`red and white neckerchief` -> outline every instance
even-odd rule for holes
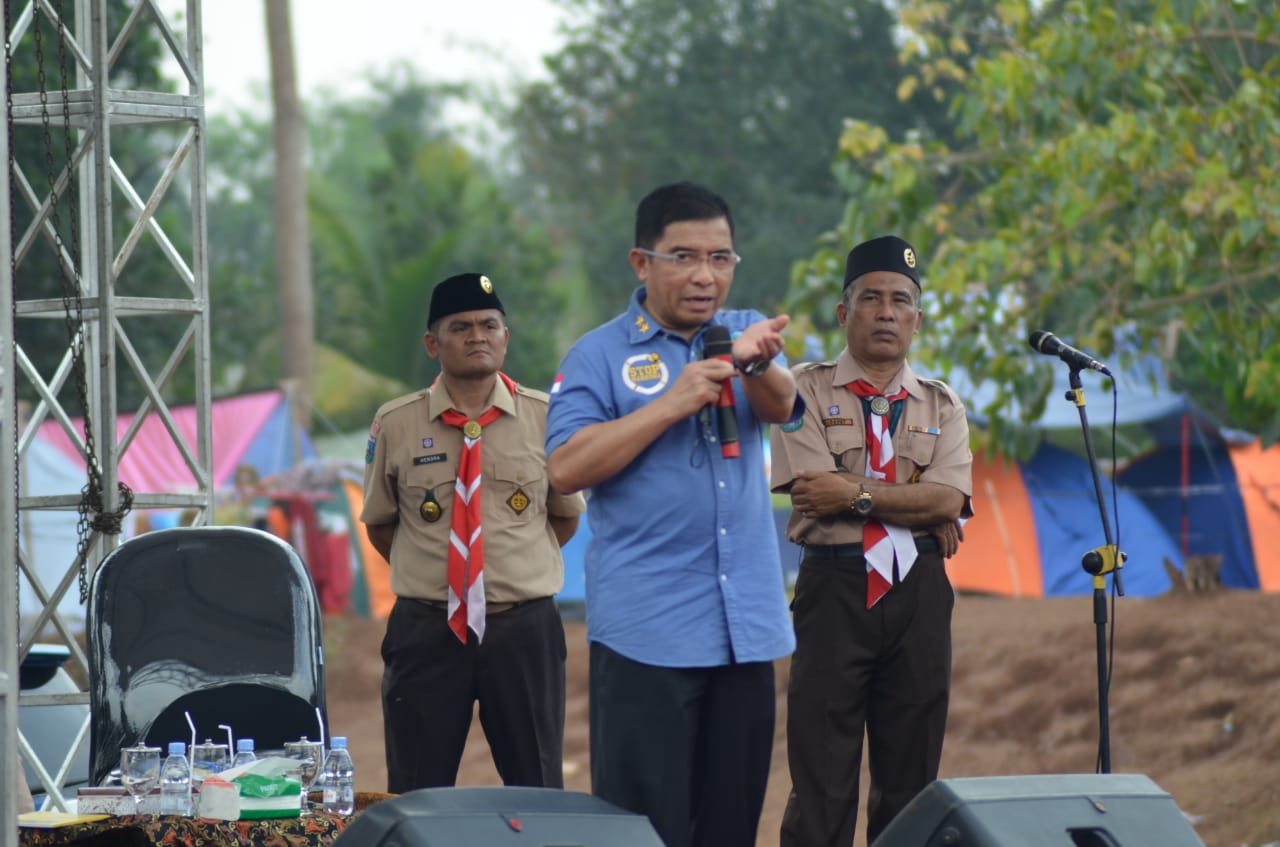
[[[895,557],[897,562],[899,579],[906,577],[918,555],[914,538],[908,528],[891,524],[887,526],[874,519],[864,521],[863,534],[863,549],[868,575],[866,608],[871,609],[893,585]],[[879,404],[873,401],[866,415],[866,459],[865,476],[888,482],[896,482],[896,467],[890,424],[892,404],[906,397],[908,393],[904,387],[894,394],[885,396],[875,386],[864,380],[857,380],[846,385],[849,390],[863,398],[880,398],[886,402]],[[883,410],[877,414],[877,405]]]
[[[474,631],[478,642],[483,640],[486,618],[485,606],[483,538],[481,528],[481,496],[482,466],[481,441],[483,429],[502,413],[496,406],[491,406],[475,421],[455,409],[446,410],[440,416],[442,422],[463,429],[464,441],[456,476],[447,565],[448,577],[448,624],[463,645],[467,642],[467,629]],[[504,374],[498,373],[508,390],[514,393],[515,383]]]

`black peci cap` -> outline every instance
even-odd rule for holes
[[[854,247],[847,256],[843,287],[847,289],[852,282],[862,275],[873,271],[886,271],[900,273],[908,277],[920,288],[920,282],[917,267],[917,256],[913,247],[906,241],[896,236],[889,235],[866,241]]]
[[[505,314],[505,310],[495,291],[493,283],[487,276],[477,273],[465,273],[449,277],[435,286],[431,296],[427,326],[432,326],[440,319],[460,312],[495,309]]]

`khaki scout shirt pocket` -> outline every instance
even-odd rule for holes
[[[408,469],[402,478],[401,487],[402,504],[416,514],[425,500],[428,490],[433,494],[433,498],[439,505],[442,514],[447,510],[452,500],[455,478],[451,467],[442,463],[438,465],[415,466]]]
[[[908,474],[914,477],[916,473],[923,473],[932,464],[934,451],[939,437],[935,434],[907,430],[903,434],[903,438],[895,438],[895,446],[899,453],[901,459],[912,463],[908,467]],[[899,474],[904,466],[899,464]],[[902,427],[906,429],[905,422]]]
[[[513,521],[527,521],[535,518],[542,519],[546,515],[548,483],[543,463],[534,459],[507,459],[494,462],[492,469],[485,468],[484,492],[483,496],[490,505],[485,508],[497,507],[504,510]]]
[[[854,425],[836,424],[830,426],[825,426],[825,436],[829,449],[839,466],[845,470],[860,474],[864,472],[865,459],[863,453],[865,445],[863,429]]]

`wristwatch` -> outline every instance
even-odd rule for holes
[[[745,365],[739,365],[738,369],[744,376],[749,378],[761,376],[768,370],[771,364],[771,360],[767,359],[749,363]]]
[[[860,492],[851,500],[850,507],[855,514],[860,517],[867,517],[871,512],[874,505],[871,493],[860,485]]]

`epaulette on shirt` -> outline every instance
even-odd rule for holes
[[[941,380],[921,378],[918,377],[920,383],[926,387],[930,388],[943,394],[951,405],[956,406],[962,405],[958,396],[951,387]]]
[[[792,369],[794,374],[797,375],[822,368],[834,367],[836,364],[836,360],[829,360],[813,362],[803,362],[795,364]]]
[[[375,415],[375,419],[380,419],[394,410],[422,399],[430,392],[426,389],[420,389],[420,390],[401,396],[386,402],[379,407]]]
[[[522,384],[517,383],[515,389],[517,394],[522,395],[538,402],[545,406],[549,404],[549,399],[550,395],[546,392],[528,387]]]

